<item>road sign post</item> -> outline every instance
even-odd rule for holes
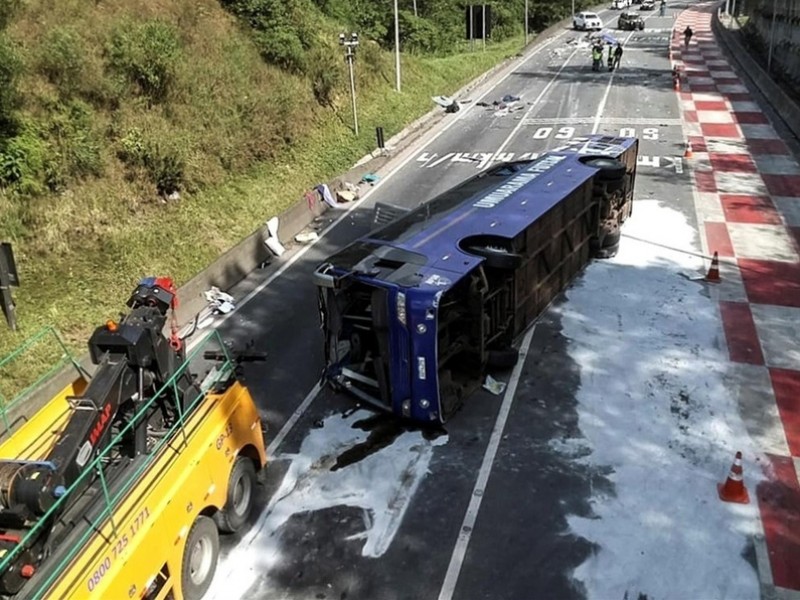
[[[15,307],[10,288],[19,286],[19,279],[13,254],[11,244],[4,242],[0,246],[0,301],[5,316],[9,326],[12,331],[16,330]]]

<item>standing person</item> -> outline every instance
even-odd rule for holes
[[[685,48],[688,49],[690,42],[691,39],[693,35],[693,32],[690,26],[687,25],[686,29],[684,31],[685,44]]]
[[[660,7],[660,16],[663,17],[666,15],[666,11],[667,5],[666,0],[661,0]]]
[[[594,44],[592,48],[592,71],[600,71],[602,60],[602,47],[598,44]]]
[[[614,50],[613,46],[609,43],[608,50],[608,58],[607,62],[609,71],[613,71],[614,69],[615,64],[614,59]]]
[[[621,59],[623,54],[623,49],[621,43],[618,42],[616,47],[614,51],[614,68],[619,69],[621,63]]]

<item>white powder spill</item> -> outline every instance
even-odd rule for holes
[[[228,555],[221,559],[211,586],[205,598],[224,600],[243,597],[252,585],[266,578],[268,588],[269,570],[280,564],[282,557],[281,527],[294,515],[341,506],[360,508],[364,511],[365,532],[347,539],[357,542],[363,539],[362,556],[378,557],[387,551],[399,527],[411,499],[428,470],[434,447],[447,442],[445,435],[428,441],[418,432],[401,433],[391,444],[356,462],[332,471],[339,455],[367,439],[369,432],[352,427],[354,423],[371,415],[365,411],[359,411],[346,417],[334,415],[325,419],[321,428],[310,430],[297,455],[291,456],[291,464],[280,486],[254,526]]]
[[[614,493],[592,497],[593,518],[571,517],[568,522],[574,533],[598,545],[595,553],[574,571],[574,577],[585,585],[589,599],[635,599],[644,593],[648,600],[699,598],[758,598],[759,586],[756,570],[741,556],[758,524],[757,506],[722,503],[718,498],[716,483],[724,481],[737,450],[745,453],[745,477],[752,499],[760,470],[754,466],[756,451],[739,415],[735,401],[724,386],[727,355],[717,307],[702,282],[688,280],[686,273],[702,274],[703,261],[695,255],[695,231],[681,213],[656,201],[639,201],[630,220],[624,227],[620,253],[611,261],[596,261],[567,294],[569,300],[559,308],[571,358],[579,365],[581,382],[577,396],[580,428],[586,440],[563,440],[550,445],[556,451],[601,468],[610,468]]]

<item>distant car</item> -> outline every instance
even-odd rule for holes
[[[655,4],[654,0],[643,0],[640,7],[640,10],[652,10],[655,8]]]
[[[579,12],[573,19],[573,28],[577,30],[599,30],[603,28],[603,24],[597,13],[587,12]]]
[[[643,18],[639,14],[626,11],[620,14],[617,23],[617,29],[624,30],[643,30],[645,27],[645,23]]]
[[[632,4],[630,0],[612,0],[610,9],[620,10],[628,7]]]

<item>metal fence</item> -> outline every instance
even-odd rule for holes
[[[797,96],[800,86],[800,0],[725,0],[724,11],[733,16],[741,29],[748,48],[765,67],[769,73],[789,86],[789,91],[794,91]]]

